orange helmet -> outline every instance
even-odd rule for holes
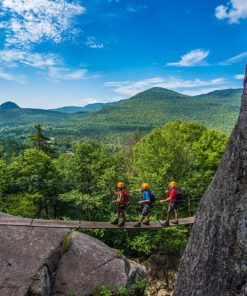
[[[123,182],[119,182],[117,185],[118,188],[122,189],[124,187],[124,183]]]
[[[176,182],[174,181],[172,181],[168,184],[172,187],[176,187]]]
[[[148,183],[143,183],[142,186],[143,189],[146,190],[150,187],[149,186]]]

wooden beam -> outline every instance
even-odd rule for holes
[[[109,222],[82,221],[73,221],[55,220],[33,219],[6,216],[4,217],[0,217],[0,225],[11,226],[39,227],[52,228],[66,228],[87,229],[119,229],[118,225],[114,225]],[[163,228],[160,222],[150,222],[150,225],[143,225],[139,228],[133,226],[138,222],[126,222],[123,228],[126,229],[142,229]],[[179,225],[170,223],[170,227],[186,225],[193,224],[195,217],[189,217],[187,218],[183,218],[179,219]],[[165,221],[160,221],[163,222]]]

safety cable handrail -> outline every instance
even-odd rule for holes
[[[2,179],[1,177],[0,181],[8,183],[22,183],[33,184],[37,184],[46,185],[44,184],[53,185],[62,185],[66,186],[69,185],[88,186],[103,186],[103,185],[110,188],[111,187],[116,187],[116,184],[113,185],[108,183],[101,183],[97,184],[87,183],[73,183],[53,182],[45,181],[27,180],[23,180],[17,179],[19,180],[7,179]],[[195,187],[195,188],[201,185],[207,185],[207,186],[211,183],[202,183],[198,184],[176,184],[181,187],[188,186]],[[167,187],[169,182],[168,182],[161,185],[157,184],[149,184],[150,187]],[[128,187],[132,185],[135,185],[140,187],[141,186],[140,183],[126,183],[125,187]]]
[[[34,198],[41,199],[46,199],[57,200],[62,202],[65,201],[65,202],[70,201],[76,201],[92,203],[97,202],[108,203],[112,203],[112,201],[109,197],[109,201],[103,201],[102,199],[98,200],[94,199],[95,200],[90,200],[84,199],[80,200],[77,198],[71,198],[55,197],[37,196],[33,196],[31,195],[29,196],[15,195],[15,198],[26,198],[30,199]],[[130,201],[126,204],[137,204],[140,199],[136,201]],[[12,196],[11,194],[7,195],[4,195],[0,194],[0,197],[7,197]],[[197,199],[191,198],[190,200],[192,201],[201,200],[201,198],[195,198]],[[157,199],[155,203],[152,205],[159,204],[159,200]],[[185,201],[189,199],[181,199],[181,201]],[[117,203],[123,203],[121,202],[114,202]]]

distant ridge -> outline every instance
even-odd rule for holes
[[[48,111],[53,111],[66,113],[70,113],[85,112],[99,111],[103,107],[117,104],[121,102],[122,100],[121,101],[105,103],[95,103],[86,105],[82,107],[74,106],[67,106],[59,108],[53,109],[48,109]]]
[[[243,90],[243,88],[235,89],[229,88],[231,89],[216,90],[205,94],[194,96],[197,97],[222,97],[220,98],[235,96],[237,95],[238,96],[240,95],[241,97]]]
[[[74,113],[52,111],[50,110],[18,108],[15,104],[15,109],[0,109],[0,131],[1,137],[10,138],[17,140],[22,139],[33,132],[33,126],[38,123],[46,130],[56,138],[58,142],[68,144],[75,140],[87,137],[118,136],[122,133],[129,133],[134,131],[140,127],[145,134],[154,128],[163,126],[167,123],[177,120],[192,122],[190,121],[196,121],[204,125],[208,128],[213,128],[224,132],[229,135],[237,119],[241,102],[242,89],[228,89],[215,91],[201,96],[190,96],[182,94],[163,88],[155,87],[139,93],[128,99],[116,103],[109,104],[105,104],[98,110],[92,112],[86,111],[72,112]],[[98,104],[91,104],[84,107],[98,107]]]
[[[0,105],[0,110],[5,110],[16,109],[20,109],[20,107],[16,104],[13,102],[10,101],[6,102]]]
[[[70,106],[67,106],[59,108],[51,109],[46,110],[49,111],[62,112],[65,113],[74,113],[78,112],[83,111],[84,107]]]

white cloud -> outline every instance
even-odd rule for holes
[[[188,88],[194,88],[203,86],[218,85],[223,83],[226,81],[222,78],[219,78],[207,81],[203,81],[199,79],[189,80],[184,80],[179,78],[173,77],[167,78],[167,79],[159,77],[154,77],[156,78],[149,79],[133,82],[134,81],[114,82],[106,82],[104,85],[108,87],[112,87],[114,92],[130,96],[132,96],[140,92],[153,87],[159,87],[171,89]]]
[[[239,23],[239,20],[247,18],[247,1],[245,0],[230,0],[226,6],[225,5],[221,5],[215,8],[215,15],[218,19],[222,20],[223,19],[228,19],[230,24],[235,23]]]
[[[185,66],[183,67],[190,66],[197,66],[206,65],[205,61],[202,61],[209,55],[209,51],[205,51],[201,49],[195,49],[197,50],[193,50],[190,52],[181,57],[181,60],[178,62],[171,63],[167,63],[166,66]]]
[[[67,68],[51,67],[49,69],[49,77],[55,80],[76,80],[85,79],[86,77],[87,70],[85,69],[83,69],[72,71],[71,70]]]
[[[92,48],[102,48],[105,46],[101,43],[97,43],[96,38],[94,36],[90,36],[87,38],[87,43],[85,44]]]
[[[81,105],[84,106],[90,104],[100,103],[99,100],[99,99],[92,97],[87,97],[89,98],[85,98],[81,100]]]
[[[229,65],[240,61],[244,58],[247,57],[247,52],[244,52],[238,55],[228,59],[220,63],[222,65]],[[247,59],[246,60],[247,62]]]
[[[65,66],[63,66],[63,62],[56,55],[52,54],[48,54],[32,53],[28,51],[23,51],[16,49],[6,49],[1,51],[0,52],[0,63],[5,66],[12,67],[17,67],[21,64],[32,67],[48,71],[48,77],[52,78],[53,81],[64,80],[76,80],[94,78],[98,78],[99,76],[98,74],[86,76],[88,70],[81,67],[77,70],[72,70]],[[4,73],[1,77],[10,80],[18,80],[12,75]]]
[[[0,62],[12,66],[16,66],[16,63],[20,63],[28,65],[34,67],[41,68],[49,66],[53,66],[58,62],[58,58],[55,55],[51,54],[47,54],[31,53],[26,51],[22,51],[17,49],[6,49],[1,51],[0,52]]]
[[[2,69],[0,67],[0,79],[2,79],[10,81],[16,81],[20,83],[25,83],[25,76],[21,75],[14,75],[6,72]]]
[[[240,80],[244,79],[244,75],[240,74],[238,74],[234,76],[235,79]]]
[[[219,19],[221,20],[222,19],[226,18],[228,16],[227,11],[227,7],[223,5],[219,5],[221,6],[216,7],[215,12],[215,16]]]
[[[24,46],[28,46],[33,43],[38,43],[49,40],[58,43],[63,39],[63,34],[70,29],[71,34],[76,32],[72,27],[72,18],[85,12],[85,8],[77,3],[70,3],[65,0],[1,0],[0,8],[4,14],[5,21],[0,22],[0,28],[5,29],[7,45]]]
[[[127,9],[126,9],[127,11],[132,13],[136,13],[141,10],[148,8],[148,6],[146,5],[137,5],[132,3],[127,5]]]
[[[0,69],[0,78],[7,80],[11,80],[9,81],[14,80],[15,80],[14,76],[11,74],[4,72],[2,72],[4,71]]]
[[[84,106],[89,104],[102,103],[107,103],[118,102],[118,101],[126,99],[126,98],[119,96],[117,96],[112,98],[106,97],[108,98],[100,97],[87,97],[80,99],[80,100],[73,103],[74,106]]]

